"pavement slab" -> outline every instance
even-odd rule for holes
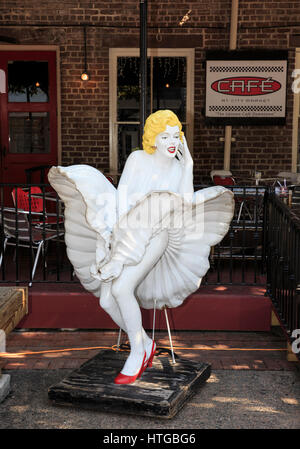
[[[15,331],[8,335],[6,346],[6,353],[2,353],[3,368],[2,372],[10,375],[10,392],[0,405],[0,429],[211,429],[300,429],[300,362],[287,362],[287,341],[280,328],[276,327],[269,332],[222,332],[206,331],[184,332],[180,331],[172,333],[175,352],[180,356],[195,361],[201,361],[211,365],[212,373],[207,381],[174,418],[169,421],[154,418],[115,413],[96,411],[53,405],[48,398],[48,388],[61,380],[101,350],[115,347],[119,331],[83,330],[47,330],[28,330]],[[155,337],[158,347],[169,348],[169,342],[167,332],[159,331]],[[126,342],[126,336],[123,335],[122,343]]]
[[[199,390],[185,405],[173,419],[169,420],[130,415],[126,415],[126,409],[123,414],[85,410],[76,408],[53,405],[48,398],[48,387],[58,382],[70,373],[70,370],[51,370],[18,370],[10,371],[11,377],[11,390],[6,398],[0,405],[0,429],[165,429],[300,429],[300,376],[298,371],[234,371],[214,370],[205,384]]]

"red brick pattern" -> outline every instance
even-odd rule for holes
[[[281,334],[269,332],[181,332],[172,333],[175,354],[193,360],[204,361],[211,364],[212,369],[219,370],[299,370],[299,362],[287,362],[286,341]],[[24,332],[14,331],[7,337],[7,353],[2,355],[5,370],[18,369],[76,369],[85,361],[93,357],[103,348],[110,348],[117,343],[118,331],[98,331]],[[159,348],[170,348],[167,332],[160,331],[156,333],[155,339]],[[124,333],[122,343],[127,342]]]
[[[109,66],[108,51],[110,46],[138,46],[139,36],[139,10],[137,0],[98,1],[80,0],[76,2],[66,1],[1,0],[0,17],[1,35],[16,39],[19,44],[57,44],[61,49],[62,144],[64,164],[85,162],[107,171],[109,167]],[[291,152],[293,96],[291,87],[295,53],[291,43],[291,37],[299,32],[296,26],[300,19],[300,3],[296,1],[274,0],[263,0],[259,1],[239,0],[238,49],[289,49],[287,120],[286,126],[237,126],[233,128],[233,137],[237,140],[232,146],[232,170],[234,174],[243,178],[257,167],[266,178],[291,167]],[[157,46],[173,47],[179,39],[180,45],[185,46],[185,36],[193,36],[196,41],[194,134],[195,182],[208,182],[210,169],[222,169],[224,143],[218,139],[224,135],[224,126],[206,126],[203,115],[205,76],[203,63],[206,49],[228,49],[231,6],[231,0],[203,0],[177,1],[163,0],[159,2],[149,2],[148,24],[150,41],[155,43],[158,28],[163,38]],[[92,79],[86,84],[79,80],[84,62],[83,30],[81,24],[88,24],[87,43],[89,70]],[[181,27],[178,23],[190,8],[190,19]]]

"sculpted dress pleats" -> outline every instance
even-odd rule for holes
[[[68,256],[82,285],[96,296],[100,296],[101,279],[91,274],[90,268],[94,265],[103,263],[109,260],[112,253],[109,247],[111,247],[115,256],[120,255],[128,266],[139,263],[151,238],[161,229],[168,228],[168,244],[162,256],[137,288],[137,299],[143,308],[153,308],[155,300],[157,308],[179,306],[185,298],[199,288],[202,278],[209,268],[209,259],[210,248],[220,242],[228,231],[233,212],[233,204],[232,193],[226,188],[219,186],[204,189],[194,193],[192,205],[186,204],[187,212],[185,216],[191,220],[184,223],[184,227],[176,228],[164,223],[163,216],[156,222],[154,228],[143,227],[139,229],[121,226],[120,222],[128,220],[128,216],[122,217],[117,223],[116,216],[117,191],[107,179],[98,170],[85,165],[67,167],[52,167],[49,173],[49,181],[65,203],[65,236]],[[166,205],[165,216],[174,215],[177,206],[179,213],[183,214],[184,199],[175,193],[163,191],[144,195],[125,215],[149,213],[154,217],[160,204],[160,210]],[[106,200],[101,202],[101,193],[108,194]]]

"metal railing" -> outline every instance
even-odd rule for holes
[[[72,266],[68,260],[63,236],[61,232],[63,225],[61,218],[63,214],[63,206],[55,192],[51,191],[50,186],[46,184],[5,184],[0,184],[1,204],[0,208],[1,232],[0,258],[1,262],[0,275],[0,283],[26,284],[30,283],[79,282],[74,275]],[[227,186],[235,193],[235,214],[228,233],[221,243],[212,248],[210,259],[211,268],[201,283],[212,285],[220,284],[225,285],[265,285],[263,247],[263,235],[264,201],[265,187]],[[27,189],[29,206],[24,217],[17,213],[23,206],[16,201],[12,202],[12,192],[17,188]],[[8,227],[7,208],[14,208],[14,229]],[[38,196],[42,202],[42,208],[38,211],[34,210],[33,201]],[[36,262],[37,241],[44,241],[41,245],[41,254]],[[20,225],[25,226],[25,217],[28,222],[27,238],[24,234],[24,229]],[[40,188],[41,194],[31,193],[34,187]],[[195,190],[205,187],[196,185]],[[52,217],[51,228],[49,222]],[[35,262],[36,266],[33,273]]]
[[[212,249],[210,257],[210,263],[211,267],[204,279],[201,284],[216,285],[258,285],[265,286],[265,272],[263,243],[264,229],[264,221],[265,193],[268,187],[262,186],[238,186],[234,185],[225,187],[233,191],[235,199],[235,210],[233,219],[230,225],[229,232],[222,241]],[[195,191],[200,188],[208,186],[195,186]]]
[[[295,330],[300,331],[300,210],[296,213],[279,199],[274,193],[268,192],[266,200],[265,219],[265,246],[267,273],[267,293],[270,297],[279,319],[286,332],[288,338],[292,344],[296,337],[292,335]]]
[[[40,179],[36,182],[38,182],[42,184],[46,183],[47,180],[46,175],[49,170],[51,167],[51,165],[40,165],[42,166],[37,166],[25,169],[26,183],[28,184],[32,184],[33,182],[33,176],[35,175]]]

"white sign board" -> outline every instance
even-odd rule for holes
[[[234,118],[243,119],[277,119],[284,119],[286,115],[286,94],[287,72],[287,60],[206,60],[206,101],[205,114],[207,118],[218,119],[227,119],[228,123],[232,118],[234,123]]]

